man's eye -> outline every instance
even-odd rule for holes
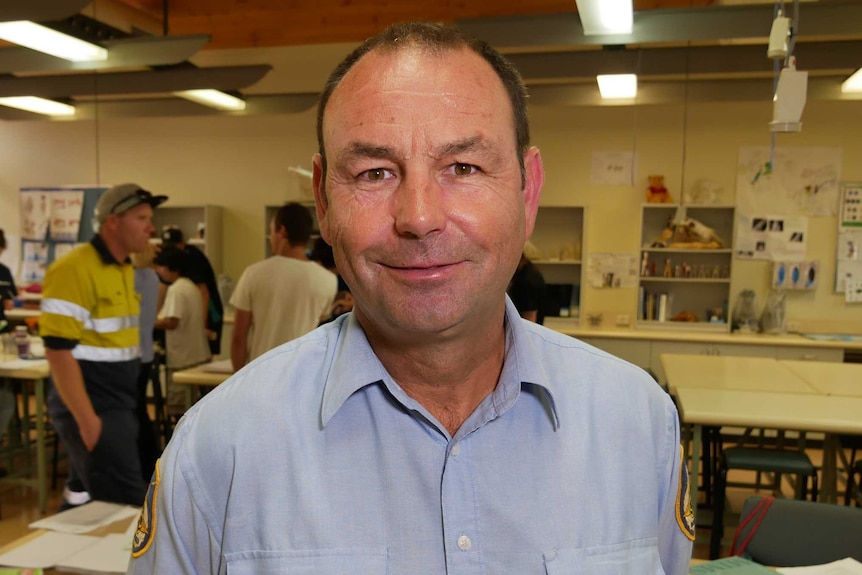
[[[460,176],[473,174],[477,171],[477,167],[473,165],[464,163],[457,163],[453,165],[453,171],[455,175]]]
[[[382,169],[372,169],[361,173],[359,177],[362,179],[369,181],[382,181],[386,179],[391,175],[388,170]]]

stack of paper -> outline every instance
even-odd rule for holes
[[[0,556],[0,565],[13,567],[52,568],[65,558],[75,554],[98,541],[98,537],[55,532],[46,532],[38,536]]]
[[[67,510],[31,523],[28,527],[36,529],[41,528],[65,533],[78,534],[86,533],[98,528],[126,518],[136,517],[141,511],[137,508],[118,504],[99,501],[93,501],[84,505]]]
[[[846,558],[841,560],[822,565],[802,567],[786,567],[777,569],[778,572],[787,575],[862,575],[862,563],[852,558]]]
[[[113,574],[122,575],[126,573],[131,555],[131,539],[124,534],[115,534],[105,536],[92,545],[86,547],[80,551],[58,562],[56,567],[58,571],[70,573],[78,573],[90,575]]]

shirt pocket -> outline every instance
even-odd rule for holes
[[[299,575],[330,575],[340,573],[349,573],[353,575],[386,575],[388,571],[388,554],[386,549],[371,549],[338,548],[321,550],[300,550],[248,551],[226,554],[227,575],[278,575],[282,574]]]
[[[565,549],[545,554],[545,566],[547,575],[664,575],[658,551],[656,538],[647,538],[608,545],[581,549]]]

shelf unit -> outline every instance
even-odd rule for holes
[[[574,325],[580,322],[580,299],[583,269],[581,258],[584,233],[584,208],[564,206],[539,206],[535,226],[530,242],[541,252],[541,257],[532,260],[544,277],[547,288],[547,298],[546,317],[568,317]]]
[[[264,223],[264,257],[267,258],[272,255],[272,251],[269,240],[270,230],[270,222],[280,207],[285,204],[278,205],[269,205],[265,206]],[[308,201],[298,201],[296,202],[306,207],[312,215],[312,233],[307,247],[310,252],[316,239],[320,237],[318,220],[314,200]]]
[[[732,242],[734,237],[735,208],[731,206],[684,206],[685,217],[692,218],[713,229],[725,245],[718,249],[696,249],[651,247],[680,208],[678,204],[644,204],[642,210],[640,259],[641,263],[638,295],[637,328],[675,328],[727,332],[730,326],[728,319],[733,258]],[[669,320],[681,311],[691,312],[698,318],[698,322],[674,322]],[[723,309],[724,322],[716,323],[709,322],[710,310]],[[659,308],[665,309],[664,319],[659,319]],[[662,294],[666,303],[661,306]]]
[[[188,244],[197,246],[204,252],[217,276],[222,270],[222,206],[208,205],[198,206],[161,206],[154,210],[153,221],[157,236],[153,241],[158,244],[163,230],[168,227],[178,227],[183,233],[185,240]],[[199,228],[203,225],[203,237],[200,237]]]

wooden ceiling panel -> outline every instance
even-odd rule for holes
[[[248,0],[168,0],[170,34],[208,34],[213,38],[207,49],[223,49],[284,46],[361,41],[393,23],[411,20],[426,20],[452,22],[456,19],[537,14],[576,13],[576,0]],[[713,5],[717,0],[635,0],[635,10]],[[127,4],[161,19],[164,7],[163,0],[121,0]]]

